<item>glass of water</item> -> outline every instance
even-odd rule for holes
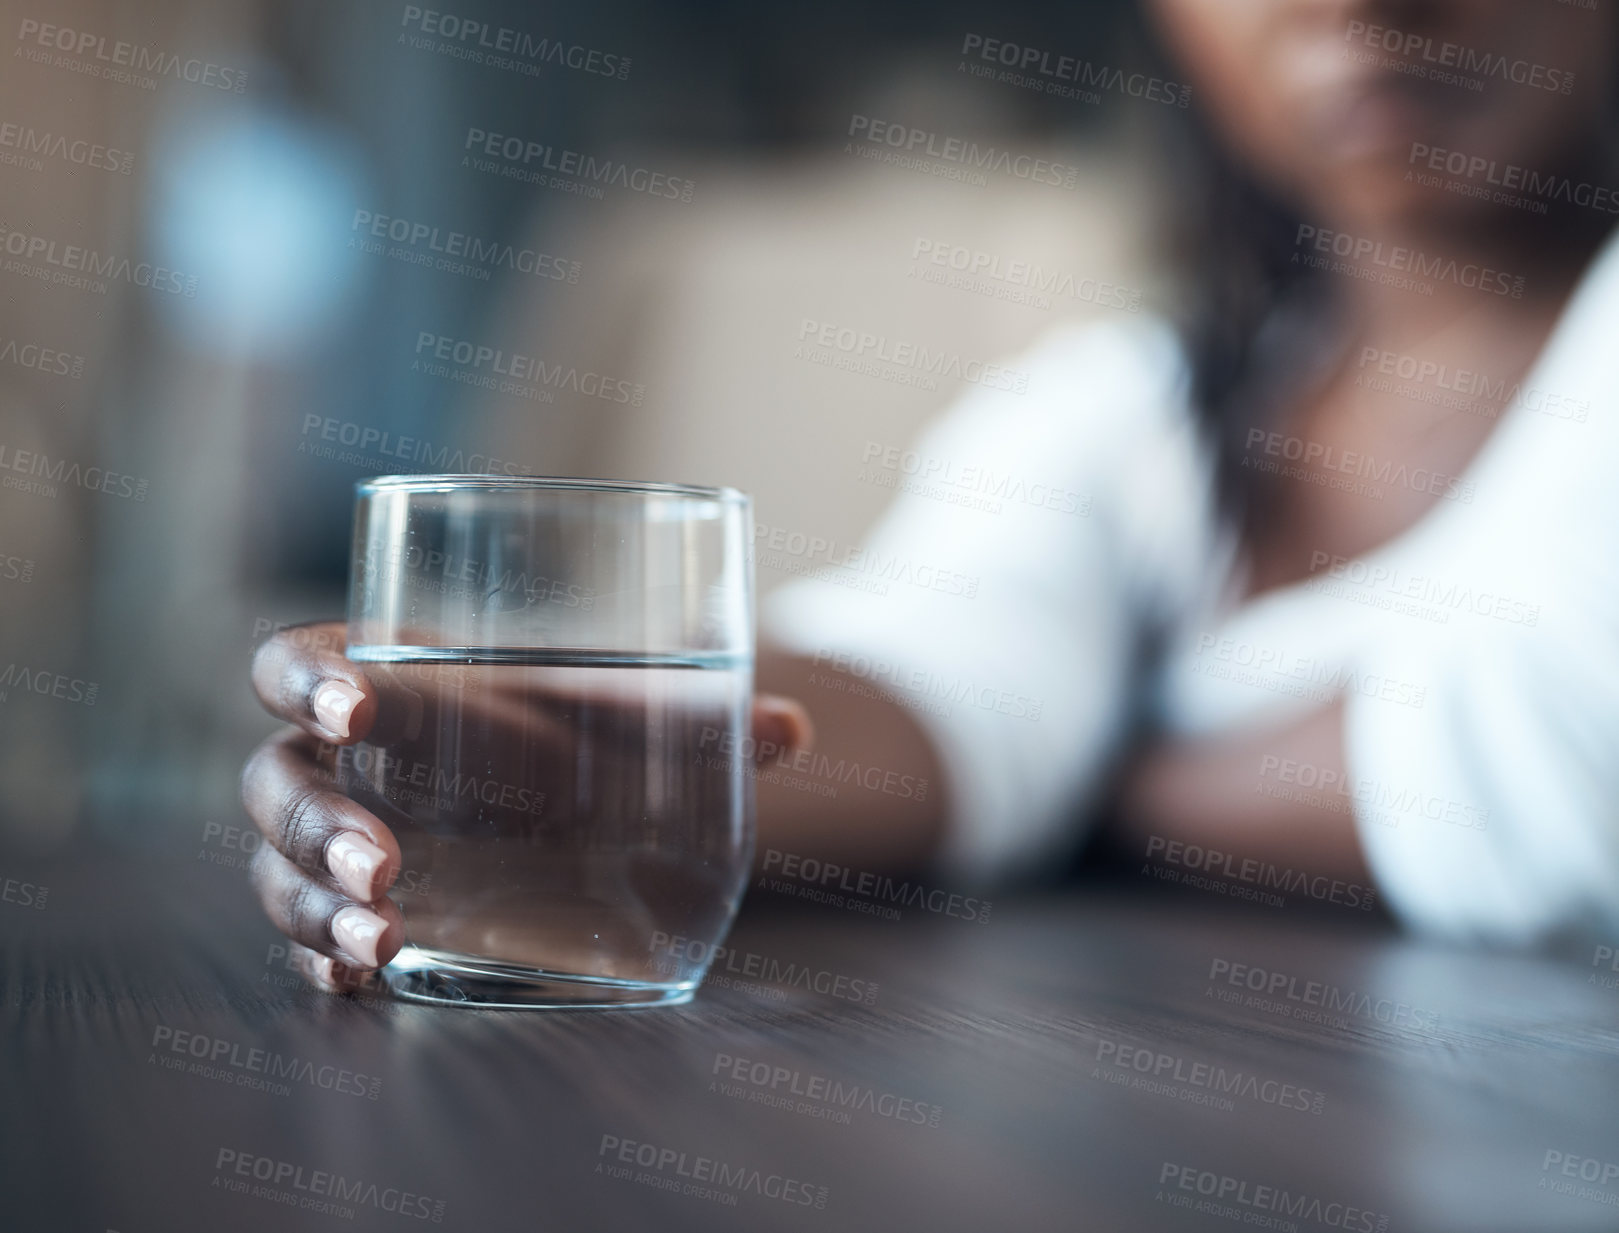
[[[364,665],[380,696],[377,719],[366,742],[337,751],[335,772],[344,791],[391,826],[402,849],[402,871],[390,894],[404,915],[405,945],[381,977],[394,994],[411,999],[508,1007],[603,1007],[671,1004],[689,1001],[734,916],[747,879],[753,847],[753,782],[740,757],[751,713],[754,642],[750,499],[735,490],[577,479],[442,475],[380,478],[357,484],[348,621],[348,658]]]

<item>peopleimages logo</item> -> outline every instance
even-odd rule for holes
[[[65,484],[143,502],[147,499],[148,483],[146,479],[120,473],[96,466],[84,467],[78,462],[58,457],[53,463],[49,456],[40,451],[17,449],[0,441],[0,472],[13,472],[33,478],[23,479],[9,473],[0,478],[0,486],[53,497],[58,494],[54,485]]]
[[[646,386],[564,364],[504,350],[423,330],[417,336],[414,367],[425,364],[424,372],[435,368],[429,361],[456,365],[462,383],[515,393],[530,386],[555,391],[564,391],[617,404],[635,406],[643,405]]]
[[[947,704],[942,713],[948,715],[950,705],[960,704],[1018,719],[1039,722],[1043,713],[1044,698],[1027,696],[959,676],[944,676],[929,669],[904,670],[897,663],[868,655],[830,649],[817,649],[812,660],[816,668],[832,668],[835,673],[869,683],[890,695],[909,695],[920,700],[941,700]],[[838,676],[822,677],[816,675],[809,683],[840,690]]]
[[[762,523],[755,523],[753,540],[758,566],[833,581],[844,579],[872,584],[861,588],[886,595],[889,582],[913,585],[924,590],[967,599],[977,598],[981,579],[974,575],[966,575],[933,564],[850,544],[843,544],[835,539]]]
[[[799,342],[826,349],[827,360],[818,359],[817,353],[799,348],[797,356],[866,375],[879,375],[883,372],[875,365],[884,364],[931,378],[948,377],[998,390],[1024,395],[1029,387],[1029,373],[974,359],[963,359],[961,354],[826,321],[803,318],[798,333]],[[830,356],[830,351],[843,353],[846,363]],[[923,388],[937,388],[934,384],[921,383]]]
[[[655,965],[708,964],[709,981],[713,981],[716,974],[728,974],[806,990],[826,996],[869,1006],[874,1004],[878,991],[877,982],[779,960],[755,952],[740,952],[730,947],[705,943],[696,939],[655,930],[651,939],[651,949],[655,957]]]
[[[595,1173],[629,1180],[631,1165],[665,1176],[651,1179],[645,1172],[633,1180],[664,1189],[734,1205],[737,1195],[749,1193],[794,1205],[824,1209],[828,1198],[828,1188],[762,1170],[610,1134],[602,1134]],[[603,1160],[616,1162],[617,1167],[602,1164]]]
[[[37,564],[30,558],[23,558],[0,550],[0,581],[12,581],[27,583],[32,581]]]
[[[482,611],[510,611],[546,603],[589,611],[597,597],[595,588],[521,570],[495,568],[492,564],[452,552],[395,542],[380,549],[368,551],[359,569],[372,584],[401,585],[423,592],[478,602]],[[477,690],[482,683],[476,671],[463,672],[455,665],[434,665],[426,683],[433,687]]]
[[[332,1065],[316,1065],[313,1061],[284,1055],[258,1047],[243,1048],[238,1042],[159,1024],[154,1026],[149,1062],[170,1070],[181,1070],[207,1078],[222,1079],[235,1085],[270,1090],[280,1086],[283,1095],[287,1086],[273,1083],[277,1080],[288,1080],[358,1098],[379,1099],[382,1079]]]
[[[96,704],[100,684],[56,672],[11,661],[0,675],[0,702],[7,701],[13,689],[23,692],[91,706]]]
[[[121,282],[155,291],[191,297],[197,295],[197,280],[195,276],[116,254],[101,253],[95,249],[12,227],[0,220],[0,253],[8,258],[2,268],[6,271],[58,285],[106,294],[109,282]]]
[[[1369,911],[1373,905],[1376,893],[1370,888],[1288,867],[1282,867],[1253,858],[1243,858],[1227,852],[1157,836],[1149,836],[1144,855],[1149,861],[1155,856],[1166,865],[1258,886],[1302,894],[1312,899]]]
[[[976,142],[957,137],[941,135],[884,119],[855,114],[851,118],[847,136],[875,146],[886,147],[911,158],[928,157],[982,173],[986,171],[1006,174],[1035,183],[1071,190],[1077,186],[1080,170],[1076,165],[1061,163],[993,146],[980,147]]]
[[[1345,990],[1328,983],[1299,977],[1295,974],[1216,957],[1211,960],[1208,981],[1228,987],[1223,990],[1211,986],[1211,991],[1219,1001],[1236,1000],[1221,994],[1243,991],[1260,996],[1247,1000],[1255,1009],[1272,1010],[1280,1008],[1291,1017],[1311,1022],[1313,1013],[1359,1016],[1390,1026],[1408,1026],[1414,1029],[1432,1030],[1438,1023],[1438,1013],[1402,1002],[1356,990]]]
[[[337,775],[346,788],[352,791],[370,790],[397,804],[412,803],[448,811],[470,799],[511,814],[541,815],[545,812],[546,794],[531,787],[478,777],[459,770],[452,774],[444,767],[374,748],[347,746],[339,748],[336,755]]]
[[[45,159],[54,159],[74,165],[126,175],[132,174],[135,156],[131,152],[49,131],[40,131],[28,125],[0,120],[0,164],[21,165],[30,170],[43,170]]]
[[[1372,561],[1344,557],[1313,549],[1305,590],[1342,597],[1360,596],[1365,605],[1412,615],[1426,615],[1430,609],[1447,624],[1451,613],[1466,613],[1515,625],[1531,627],[1538,625],[1542,606],[1493,591],[1479,589],[1452,579],[1415,573]],[[1327,586],[1328,580],[1341,585],[1334,589]]]
[[[938,1128],[943,1107],[868,1087],[780,1066],[717,1052],[711,1071],[712,1077],[708,1091],[740,1099],[848,1124],[850,1111],[862,1111],[903,1123]]]
[[[1293,263],[1379,282],[1386,285],[1432,295],[1434,283],[1447,282],[1457,286],[1516,299],[1523,298],[1525,279],[1473,263],[1426,254],[1419,250],[1306,224],[1298,225],[1294,247],[1303,251],[1293,253]],[[1330,261],[1331,257],[1344,258],[1342,262]]]
[[[12,904],[22,907],[41,911],[46,907],[49,896],[49,888],[30,881],[24,881],[14,877],[0,878],[0,903]]]
[[[1607,963],[1611,971],[1619,973],[1619,948],[1604,944],[1598,944],[1595,949],[1592,962],[1593,968]]]
[[[17,36],[24,59],[147,89],[155,89],[159,78],[170,78],[223,91],[244,93],[247,76],[244,71],[154,48],[122,41],[110,41],[98,34],[27,18],[20,21]]]
[[[921,280],[968,290],[1016,303],[1027,303],[1041,309],[1050,308],[1053,296],[1058,301],[1075,301],[1132,313],[1140,312],[1142,291],[1016,259],[1004,259],[999,255],[917,235],[912,246],[913,276],[920,272]]]
[[[1242,466],[1309,482],[1321,482],[1332,487],[1382,499],[1382,488],[1397,487],[1471,505],[1476,495],[1476,482],[1441,472],[1340,447],[1335,445],[1256,427],[1247,431]],[[1281,463],[1298,464],[1285,468]]]
[[[463,166],[510,179],[560,188],[598,199],[604,196],[602,187],[614,187],[689,204],[693,197],[693,181],[609,158],[599,158],[525,138],[469,126],[464,143]]]
[[[824,890],[833,889],[839,892],[906,907],[918,908],[967,921],[988,922],[991,906],[988,901],[879,874],[869,871],[858,871],[833,863],[768,848],[761,869],[761,882],[774,872],[782,878]]]
[[[441,1199],[434,1199],[397,1186],[386,1186],[237,1149],[219,1148],[216,1158],[213,1186],[297,1208],[354,1219],[358,1206],[433,1223],[442,1223],[446,1203]],[[292,1190],[279,1190],[288,1185]]]
[[[422,222],[356,208],[351,224],[350,247],[486,282],[494,270],[502,268],[545,279],[577,284],[582,266],[578,262]],[[393,247],[384,248],[382,240],[390,241]]]
[[[1435,403],[1439,398],[1424,397],[1420,391],[1398,388],[1388,381],[1379,382],[1377,378],[1396,378],[1419,387],[1428,386],[1445,395],[1458,395],[1456,399],[1445,399],[1442,405],[1459,410],[1474,410],[1466,399],[1480,398],[1487,407],[1486,414],[1492,417],[1505,410],[1521,406],[1552,418],[1583,423],[1589,418],[1590,402],[1504,378],[1495,379],[1477,370],[1455,368],[1429,359],[1365,345],[1357,363],[1356,385],[1374,390],[1395,392]]]
[[[1241,1070],[1229,1071],[1223,1066],[1108,1038],[1098,1038],[1093,1077],[1157,1094],[1231,1111],[1236,1107],[1232,1097],[1250,1100],[1277,1108],[1320,1115],[1324,1111],[1325,1093]],[[1114,1068],[1112,1075],[1102,1069],[1104,1065]]]
[[[1346,26],[1345,41],[1400,56],[1417,63],[1389,66],[1411,74],[1443,81],[1451,80],[1477,90],[1482,87],[1482,80],[1476,86],[1455,74],[1472,74],[1476,80],[1494,78],[1547,91],[1568,94],[1572,92],[1575,78],[1572,72],[1547,67],[1535,62],[1483,51],[1451,42],[1437,42],[1430,36],[1409,32],[1352,19]]]
[[[1481,180],[1499,193],[1482,187],[1468,194],[1519,207],[1538,206],[1538,213],[1546,213],[1546,202],[1557,201],[1607,213],[1619,213],[1619,191],[1582,181],[1576,182],[1564,175],[1546,173],[1489,158],[1414,141],[1407,162],[1413,166],[1420,164],[1426,171],[1453,176],[1452,182]]]
[[[963,465],[955,461],[867,439],[863,449],[861,461],[925,484],[936,484],[968,494],[1081,517],[1088,516],[1091,506],[1090,498],[1069,487],[1035,481],[1007,472],[1000,472],[981,464]]]
[[[391,470],[395,459],[422,467],[432,474],[530,474],[533,470],[524,464],[434,443],[349,421],[309,413],[304,416],[300,441],[296,451],[316,457],[373,467],[379,459],[387,460]],[[354,448],[340,453],[338,446]],[[319,442],[335,443],[322,446]]]
[[[1163,1162],[1158,1180],[1160,1200],[1203,1214],[1217,1215],[1261,1227],[1274,1227],[1276,1222],[1258,1213],[1273,1213],[1276,1217],[1309,1221],[1349,1233],[1386,1233],[1391,1219],[1386,1215],[1339,1201],[1330,1201],[1272,1185],[1260,1184],[1188,1165]],[[1193,1193],[1201,1197],[1201,1202],[1192,1199]]]
[[[204,823],[196,860],[217,866],[242,870],[250,868],[253,856],[268,842],[257,828],[236,826],[211,820]],[[432,875],[406,869],[400,871],[390,889],[390,893],[409,894],[425,894],[430,891]],[[311,856],[295,860],[294,863],[323,877],[328,873],[323,852],[317,852]],[[322,769],[315,773],[322,782],[333,782],[332,774]],[[340,764],[349,747],[337,750]]]
[[[1256,794],[1302,803],[1333,812],[1356,815],[1392,829],[1408,819],[1441,822],[1469,830],[1488,830],[1489,811],[1459,801],[1308,762],[1264,754],[1260,763],[1260,780],[1256,785]]]
[[[414,49],[440,52],[466,61],[534,77],[548,67],[558,67],[619,80],[627,79],[631,64],[630,58],[499,25],[408,4],[402,10],[400,43]]]
[[[1568,1153],[1557,1149],[1548,1149],[1544,1155],[1539,1185],[1541,1189],[1610,1206],[1619,1206],[1619,1192],[1612,1188],[1612,1183],[1619,1179],[1619,1163]],[[1600,1189],[1575,1185],[1575,1180],[1591,1183]]]
[[[727,772],[737,768],[763,779],[767,767],[814,777],[830,790],[821,795],[836,796],[835,784],[855,784],[869,790],[903,799],[926,800],[929,792],[928,779],[841,757],[834,762],[827,754],[804,749],[790,750],[776,743],[749,736],[738,736],[729,728],[723,730],[705,726],[700,734],[701,766]],[[717,755],[706,754],[708,749],[718,749]]]
[[[8,364],[47,375],[64,376],[74,379],[82,378],[86,362],[84,357],[46,347],[37,343],[11,338],[0,337],[0,364]]]
[[[963,64],[973,76],[995,75],[996,80],[1060,97],[1076,98],[1087,103],[1101,103],[1103,92],[1184,108],[1190,103],[1191,88],[1142,73],[1126,73],[1123,69],[1097,64],[1073,55],[1052,55],[1049,51],[969,32],[964,36],[959,55],[1002,67],[998,74],[979,65]]]
[[[1327,658],[1297,655],[1287,649],[1204,633],[1199,636],[1193,670],[1210,678],[1317,701],[1329,701],[1345,693],[1421,709],[1426,703],[1426,685],[1354,668]]]

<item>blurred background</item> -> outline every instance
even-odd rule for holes
[[[249,653],[280,624],[342,614],[353,483],[376,473],[488,470],[734,485],[754,493],[760,522],[842,541],[856,539],[889,497],[863,465],[875,448],[901,447],[965,385],[946,379],[920,389],[804,359],[805,321],[870,332],[986,362],[1002,361],[1058,321],[1147,311],[1163,301],[1152,174],[1141,158],[1162,105],[1117,90],[1056,93],[998,78],[980,53],[988,38],[1127,69],[1148,53],[1126,5],[835,3],[803,8],[719,2],[534,5],[457,0],[453,10],[369,0],[4,1],[5,72],[0,77],[0,452],[0,840],[45,851],[89,834],[185,848],[200,816],[237,825],[236,775],[243,757],[272,725],[250,698]],[[960,179],[875,159],[874,121],[1032,155],[1076,170],[1063,185],[997,172]],[[1050,292],[1018,287],[1013,263],[1039,268]],[[949,276],[988,263],[1000,278],[951,286]]]
[[[753,1227],[640,1186],[591,1190],[600,1132],[834,1178],[838,1228],[1067,1227],[1082,1210],[1098,1228],[1194,1227],[1162,1194],[1168,1172],[1352,1201],[1397,1229],[1613,1228],[1616,932],[1562,967],[1394,937],[1380,914],[1296,901],[1282,914],[1130,854],[1128,885],[1072,897],[996,899],[993,930],[919,911],[879,941],[872,916],[781,893],[743,924],[744,951],[882,980],[882,1007],[710,981],[711,1017],[426,1018],[295,993],[294,957],[251,901],[244,871],[257,836],[237,797],[242,760],[275,728],[248,683],[253,649],[286,624],[343,617],[355,482],[383,474],[486,471],[736,486],[752,494],[760,527],[852,546],[886,506],[903,471],[880,466],[975,385],[897,367],[856,372],[821,333],[866,335],[979,364],[1010,363],[1044,332],[1078,321],[1133,321],[1192,304],[1243,347],[1267,302],[1241,296],[1267,275],[1225,225],[1251,198],[1188,189],[1213,150],[1146,30],[1139,0],[859,2],[395,0],[0,0],[0,899],[92,907],[0,919],[7,1032],[21,1061],[0,1129],[4,1211],[51,1212],[52,1228],[175,1228],[175,1195],[206,1224],[222,1147],[452,1195],[452,1227],[630,1227],[628,1212],[659,1228]],[[1500,619],[1418,631],[1504,654],[1426,712],[1504,794],[1490,834],[1535,836],[1558,811],[1611,837],[1615,569],[1594,550],[1608,508],[1572,488],[1567,519],[1533,487],[1509,493],[1504,577],[1560,577],[1535,640]],[[933,1100],[949,1110],[939,1131],[875,1116],[849,1130],[711,1090],[720,1059],[762,1059]],[[1466,150],[1559,172],[1552,95],[1506,83],[1488,93],[1439,87],[1389,124],[1428,123]],[[388,1076],[383,1104],[301,1091],[287,1101],[154,1064],[157,1033],[220,1045]],[[1554,55],[1612,45],[1598,0],[1358,4],[1355,14],[1397,12],[1438,39],[1543,30]],[[1152,1046],[1179,1071],[1217,1065],[1331,1095],[1324,1118],[1255,1101],[1235,1112],[1125,1073]],[[1237,971],[1427,1014],[1418,1026],[1237,994]],[[1559,214],[1491,214],[1535,259],[1614,218],[1571,203]],[[1614,847],[1567,826],[1568,886],[1610,908]],[[1413,818],[1442,877],[1471,858],[1478,834]],[[1616,448],[1602,406],[1580,435],[1543,416],[1565,456]],[[1233,294],[1199,303],[1185,215],[1206,222],[1204,283]],[[1233,4],[1229,13],[1338,15],[1338,0]],[[967,143],[1029,161],[978,172],[947,153]],[[291,1228],[280,1205],[231,1211],[228,1228]],[[1285,330],[1255,337],[1261,368],[1306,349]],[[1416,423],[1428,400],[1389,394],[1383,425]],[[1550,864],[1505,861],[1526,888],[1554,887]],[[1458,330],[1453,354],[1490,353],[1494,335]],[[761,600],[794,576],[771,565],[757,575]],[[1466,214],[1456,179],[1428,195]],[[1415,81],[1385,56],[1379,81]],[[1410,509],[1413,486],[1372,513]],[[1619,155],[1596,180],[1619,185]]]

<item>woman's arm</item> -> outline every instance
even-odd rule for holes
[[[811,746],[780,754],[761,750],[757,786],[760,862],[769,849],[839,864],[860,871],[884,872],[914,869],[936,853],[942,838],[945,802],[938,758],[930,740],[905,708],[858,679],[802,657],[764,649],[758,662],[758,691],[797,700],[807,708],[813,728]]]
[[[1154,837],[1217,849],[1367,886],[1371,876],[1357,835],[1345,769],[1343,705],[1337,701],[1290,723],[1258,731],[1194,741],[1161,743],[1150,748],[1127,770],[1121,792],[1120,835],[1132,851]]]

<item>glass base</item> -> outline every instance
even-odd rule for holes
[[[408,945],[378,974],[392,996],[410,1001],[493,1009],[605,1009],[680,1005],[691,1001],[699,982],[659,983],[573,975],[509,965],[453,953],[421,949]]]

